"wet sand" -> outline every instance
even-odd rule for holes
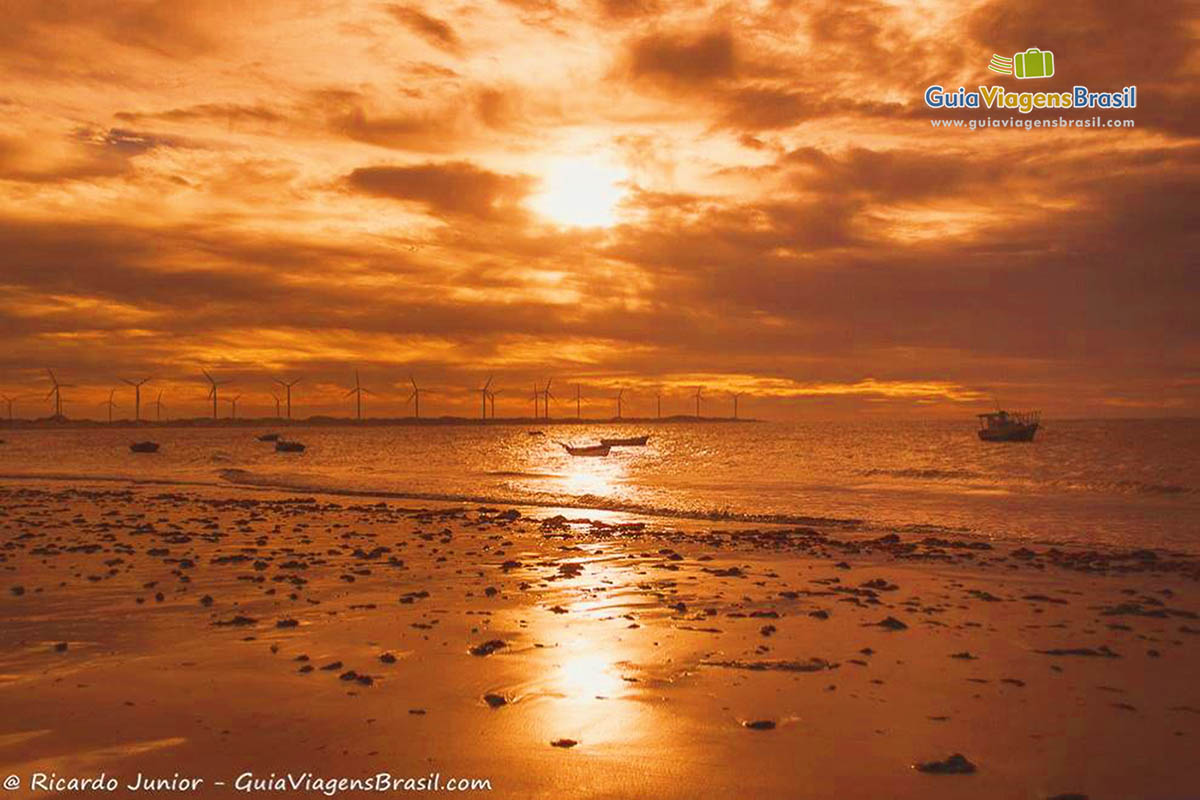
[[[906,534],[872,538],[800,528],[670,530],[574,512],[411,504],[242,490],[82,487],[47,482],[0,485],[0,776],[18,775],[24,786],[6,797],[46,796],[26,786],[34,771],[73,777],[197,776],[207,781],[189,796],[230,796],[237,775],[396,776],[487,779],[498,797],[1139,798],[1196,796],[1200,782],[1200,590],[1200,559],[1153,551],[1083,551]]]

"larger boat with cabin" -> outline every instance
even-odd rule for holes
[[[999,411],[976,415],[980,421],[979,438],[984,441],[993,442],[1032,442],[1040,424],[1040,411],[1018,412],[1008,412],[1004,410]]]

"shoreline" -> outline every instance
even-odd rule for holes
[[[459,508],[465,506],[497,506],[519,510],[528,515],[545,513],[572,514],[587,512],[600,517],[644,522],[653,529],[694,528],[712,525],[775,529],[810,527],[864,541],[892,534],[937,539],[957,539],[965,543],[985,542],[996,547],[1039,547],[1055,550],[1095,551],[1112,555],[1143,551],[1179,558],[1200,560],[1200,553],[1160,546],[1137,547],[1105,542],[1020,538],[944,526],[917,524],[903,525],[873,524],[864,520],[827,518],[799,515],[757,515],[732,512],[708,515],[667,509],[648,510],[634,505],[615,507],[501,498],[479,495],[323,488],[230,481],[211,481],[58,474],[47,475],[0,473],[0,490],[4,481],[16,481],[25,484],[95,484],[102,486],[126,484],[132,488],[156,487],[207,490],[231,489],[247,493],[276,493],[290,497],[314,495],[339,500],[411,501],[434,504],[441,508]]]

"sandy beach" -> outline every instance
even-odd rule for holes
[[[322,788],[383,773],[416,781],[485,780],[498,797],[1097,798],[1193,797],[1200,770],[1194,755],[1200,730],[1198,558],[1153,551],[1080,551],[912,534],[865,537],[793,527],[674,526],[596,513],[418,504],[235,489],[87,486],[15,481],[0,487],[0,708],[0,773],[21,779],[11,798],[46,796],[32,778],[119,780],[118,795],[165,777],[192,797],[273,792],[287,779]]]

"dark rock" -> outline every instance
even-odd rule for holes
[[[495,652],[506,647],[506,643],[502,640],[494,639],[472,647],[468,651],[473,655],[482,657],[490,655]]]
[[[550,741],[551,746],[566,749],[572,748],[578,744],[576,740],[565,738]]]
[[[1120,658],[1119,654],[1109,648],[1105,645],[1102,645],[1098,648],[1068,648],[1044,650],[1035,650],[1034,652],[1041,654],[1055,656],[1072,656],[1093,657]]]
[[[905,623],[893,617],[889,616],[873,625],[894,631],[905,630],[909,627]]]
[[[973,774],[977,767],[962,755],[956,753],[944,760],[919,763],[913,766],[920,772],[931,774]]]

